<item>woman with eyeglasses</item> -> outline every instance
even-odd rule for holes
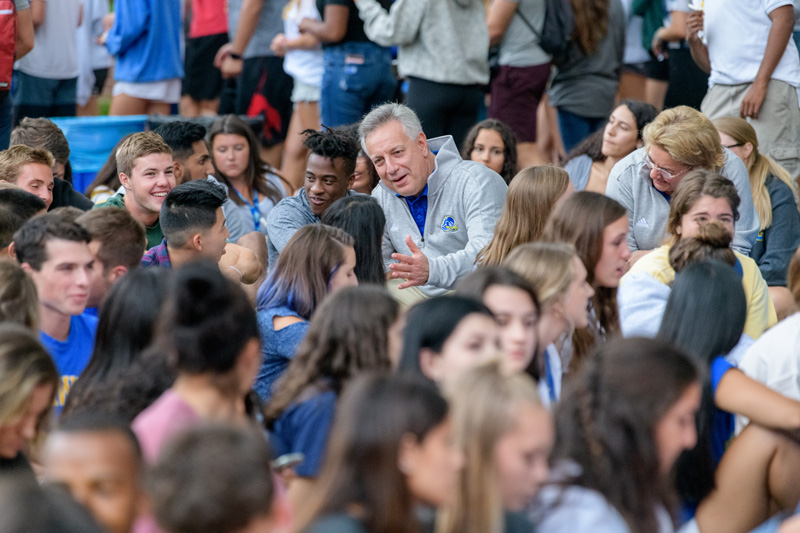
[[[669,285],[675,280],[675,271],[669,260],[671,248],[681,240],[697,237],[701,226],[712,221],[720,222],[732,236],[739,219],[740,196],[731,181],[714,172],[706,170],[696,170],[687,173],[673,197],[667,225],[668,236],[664,245],[652,251],[635,264],[620,282],[623,286],[639,272],[647,273],[657,281]],[[741,278],[747,302],[747,317],[743,332],[755,339],[778,321],[767,285],[754,260],[734,250],[736,257],[735,267]]]
[[[759,220],[753,205],[750,184],[746,168],[739,158],[721,145],[719,136],[712,122],[700,112],[686,106],[680,106],[663,111],[643,131],[644,146],[621,161],[612,169],[607,185],[606,194],[624,205],[629,215],[628,245],[633,253],[630,261],[631,265],[647,252],[659,246],[664,237],[670,212],[670,200],[679,184],[691,170],[704,169],[717,172],[733,182],[742,201],[732,247],[747,255],[754,244],[759,230]]]
[[[761,222],[758,237],[750,255],[757,263],[765,280],[770,287],[770,293],[775,303],[779,318],[783,318],[792,312],[794,304],[791,294],[786,287],[788,266],[794,252],[800,245],[800,214],[797,201],[797,186],[787,170],[770,157],[760,152],[756,132],[746,120],[730,116],[720,118],[714,121],[722,143],[744,162],[748,170],[755,208]]]

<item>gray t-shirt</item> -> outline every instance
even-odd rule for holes
[[[245,59],[276,55],[270,49],[271,42],[276,35],[283,32],[283,23],[282,12],[286,2],[280,0],[263,0],[263,6],[261,10],[258,25],[243,55]],[[228,0],[228,30],[230,41],[234,39],[238,26],[243,0]]]
[[[587,57],[582,55],[576,43],[571,44],[570,57],[565,64],[558,68],[549,92],[551,105],[583,117],[596,118],[607,117],[613,110],[615,96],[618,88],[624,53],[626,25],[625,16],[620,0],[610,0],[609,7],[607,34],[600,42],[596,51]]]
[[[30,5],[29,0],[15,0],[15,7],[17,11],[18,11],[31,8],[30,7]]]
[[[514,67],[526,67],[543,64],[550,61],[550,56],[539,47],[539,39],[528,24],[532,26],[537,32],[541,33],[544,22],[544,0],[502,0],[517,4],[517,10],[513,16],[502,41],[500,47],[499,64]]]

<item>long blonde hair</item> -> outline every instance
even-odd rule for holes
[[[54,362],[32,331],[18,324],[6,323],[0,326],[0,428],[24,413],[30,402],[35,388],[41,385],[48,384],[52,386],[50,404],[52,404],[58,387],[59,377]],[[37,438],[41,436],[41,430],[47,423],[48,410],[37,425]]]
[[[539,298],[540,305],[543,312],[565,296],[568,291],[574,276],[574,260],[577,256],[575,249],[572,245],[565,243],[556,243],[537,242],[523,244],[515,248],[506,258],[503,265],[520,275],[533,285]]]
[[[558,199],[562,196],[569,186],[569,176],[563,169],[550,165],[525,168],[514,177],[509,186],[504,209],[497,222],[493,239],[478,254],[476,263],[485,266],[496,266],[502,263],[507,254],[518,245],[539,240],[543,232],[548,217]]]
[[[438,516],[436,533],[501,533],[504,528],[504,511],[495,459],[495,449],[499,440],[514,428],[518,408],[525,403],[543,408],[535,384],[530,376],[520,373],[507,376],[503,375],[496,361],[469,371],[459,378],[449,397],[456,443],[465,455],[465,467],[461,470],[455,496],[451,504]]]
[[[770,157],[759,152],[757,135],[753,127],[744,119],[730,116],[717,119],[714,123],[717,130],[729,136],[738,144],[743,145],[750,143],[753,150],[746,164],[750,180],[753,202],[761,223],[760,230],[763,231],[771,225],[773,220],[772,205],[766,183],[768,176],[773,175],[788,186],[791,190],[797,205],[798,195],[797,186],[793,181],[788,171]]]

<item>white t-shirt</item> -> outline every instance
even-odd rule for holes
[[[704,29],[712,70],[709,80],[709,87],[715,84],[732,85],[753,82],[763,59],[772,22],[768,15],[777,8],[786,5],[792,5],[792,0],[704,0]],[[785,51],[771,78],[783,81],[795,87],[800,87],[800,56],[794,41],[790,38]]]
[[[77,29],[80,18],[81,0],[49,0],[45,2],[46,9],[44,22],[35,31],[35,46],[31,52],[17,62],[15,68],[28,75],[48,79],[64,80],[78,77]]]
[[[321,87],[324,65],[323,53],[320,46],[315,49],[302,49],[286,51],[284,62],[284,69],[286,73],[304,83],[317,87]],[[284,34],[288,40],[296,39],[300,34],[298,25],[303,18],[310,18],[316,20],[321,19],[315,0],[298,0],[291,2],[284,21]]]
[[[790,398],[800,400],[800,313],[795,313],[766,331],[747,351],[738,364],[738,368],[749,377]],[[747,419],[737,415],[736,420],[737,433],[746,425]]]

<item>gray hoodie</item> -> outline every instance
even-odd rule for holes
[[[644,162],[645,148],[640,148],[617,163],[611,171],[607,184],[606,195],[621,203],[628,211],[629,222],[628,245],[632,251],[653,249],[661,245],[665,237],[670,205],[661,193],[655,189]],[[748,173],[742,161],[728,149],[723,148],[725,157],[723,166],[719,173],[733,182],[740,196],[739,219],[735,224],[735,232],[732,247],[743,254],[748,256],[759,232],[760,222],[753,203]]]
[[[395,0],[388,13],[376,0],[358,0],[356,4],[367,36],[381,46],[399,46],[398,57],[398,72],[401,77],[411,76],[435,82],[468,85],[489,83],[488,55],[489,42],[485,3],[481,0]]]
[[[461,159],[452,136],[444,136],[428,140],[428,146],[435,155],[435,169],[428,179],[428,206],[423,237],[419,231],[405,200],[382,183],[371,193],[384,210],[387,221],[383,239],[383,259],[387,272],[393,252],[412,255],[404,240],[409,235],[428,259],[430,268],[428,284],[419,288],[427,295],[434,296],[453,288],[458,279],[472,271],[477,254],[492,238],[495,225],[504,205],[507,187],[501,176],[481,164]]]

